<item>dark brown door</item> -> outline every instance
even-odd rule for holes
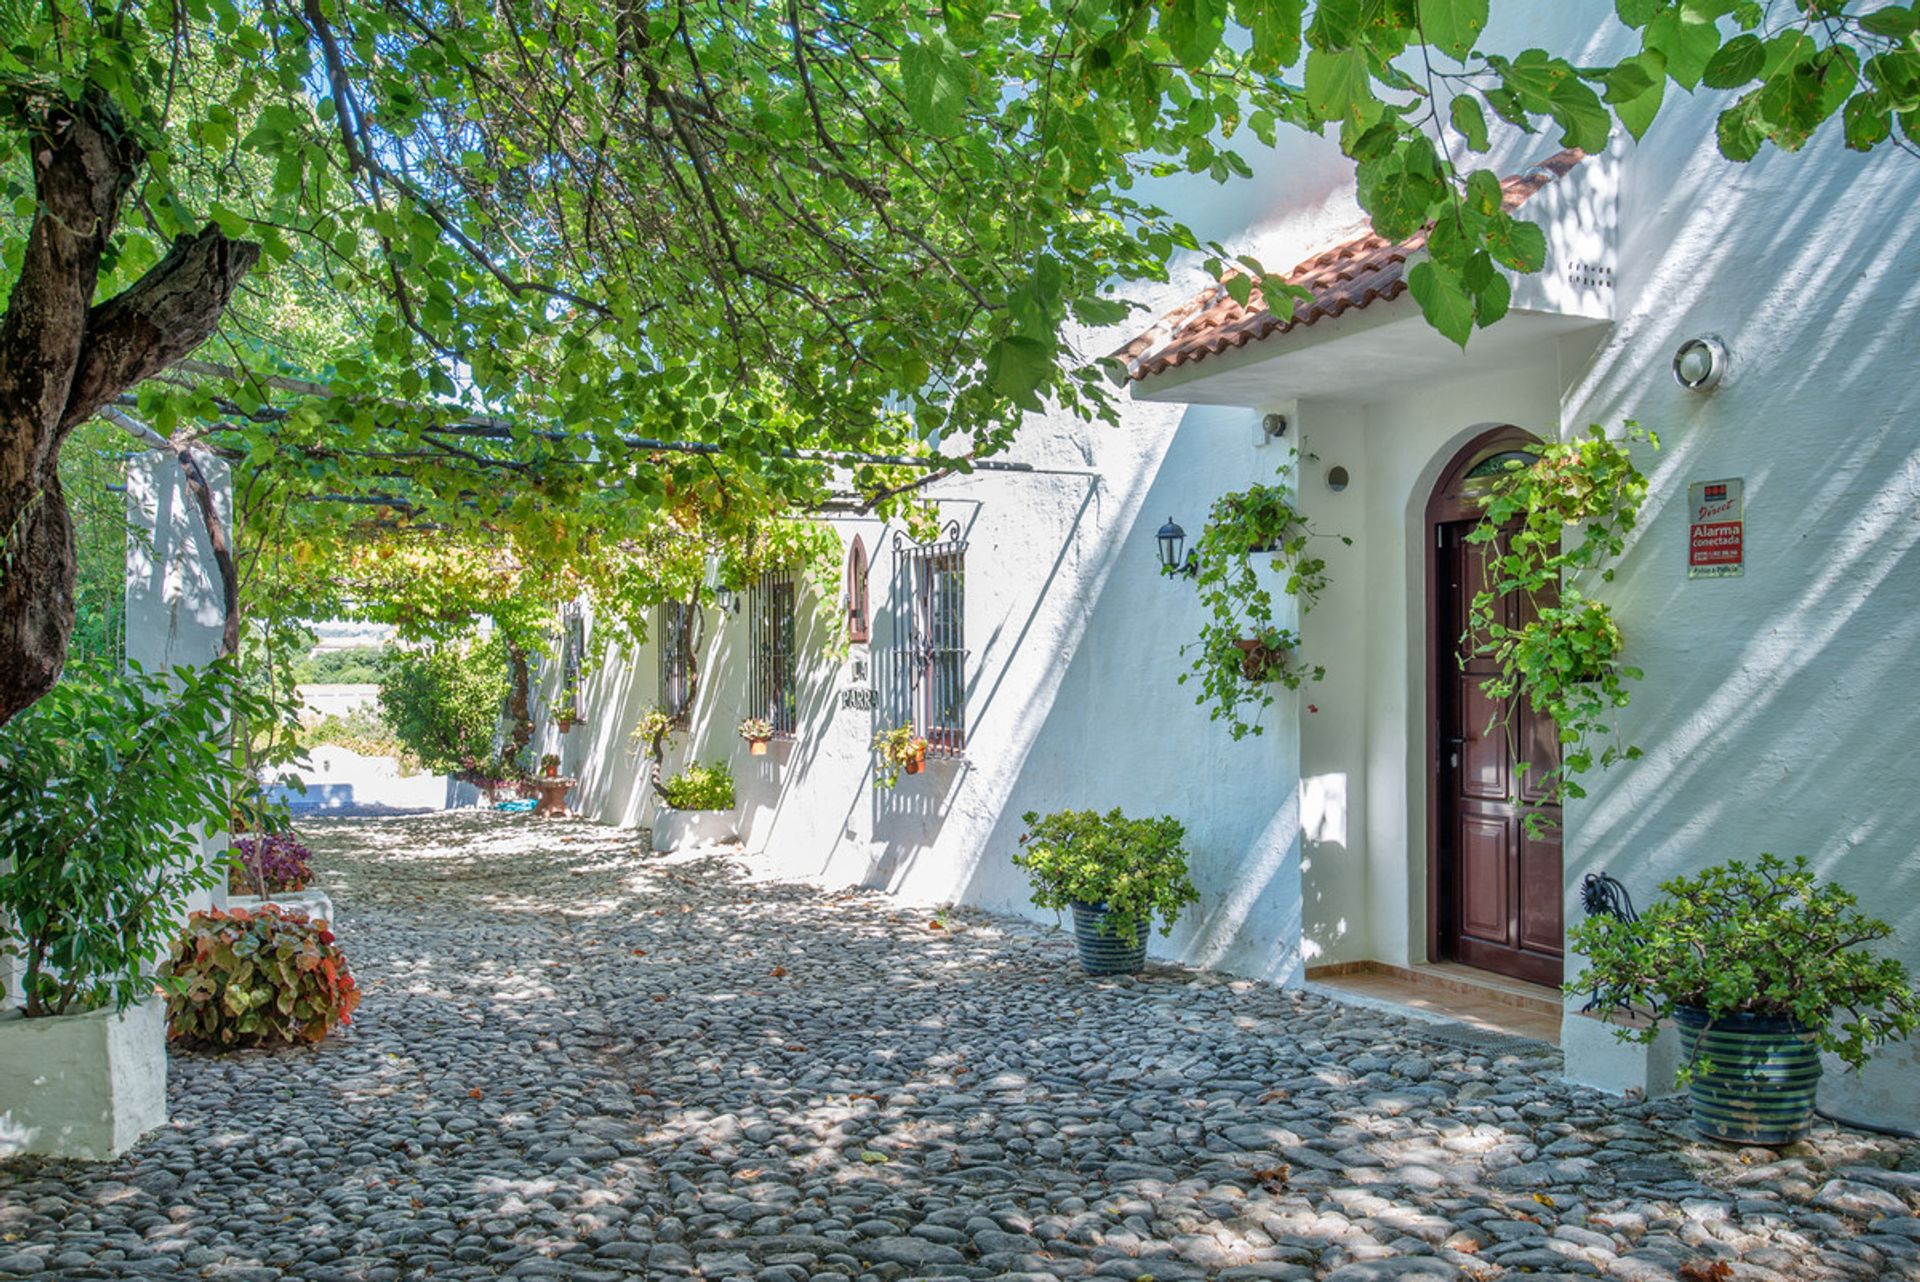
[[[1437,692],[1438,870],[1441,884],[1439,933],[1443,954],[1459,962],[1536,983],[1558,986],[1563,978],[1562,853],[1559,806],[1547,804],[1541,777],[1558,764],[1559,744],[1553,724],[1523,700],[1494,700],[1481,687],[1497,670],[1476,638],[1463,638],[1472,599],[1487,581],[1486,564],[1496,547],[1466,542],[1474,520],[1435,524]],[[1531,607],[1522,594],[1510,594],[1498,604],[1505,626],[1520,626]]]

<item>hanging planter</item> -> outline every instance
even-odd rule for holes
[[[1233,644],[1240,652],[1240,669],[1242,677],[1249,683],[1283,681],[1291,668],[1294,648],[1274,635],[1236,639]]]

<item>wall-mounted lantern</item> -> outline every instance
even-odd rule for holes
[[[1681,344],[1674,355],[1672,366],[1675,379],[1684,388],[1694,391],[1708,391],[1723,379],[1728,365],[1728,352],[1723,343],[1716,337],[1710,335],[1692,338]]]
[[[1190,551],[1184,551],[1185,530],[1170,517],[1157,533],[1161,571],[1163,575],[1193,577],[1198,573],[1197,555]]]

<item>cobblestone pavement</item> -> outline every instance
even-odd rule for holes
[[[935,921],[876,894],[752,883],[719,857],[649,857],[631,832],[474,814],[314,825],[312,842],[367,996],[352,1027],[315,1050],[174,1057],[171,1125],[118,1162],[93,1167],[22,1161],[0,1168],[0,1275],[270,1279],[737,1277],[779,1280],[928,1277],[1374,1280],[1527,1277],[1652,1280],[1920,1278],[1920,1151],[1830,1127],[1785,1155],[1689,1143],[1676,1105],[1626,1106],[1556,1084],[1552,1055],[1471,1053],[1436,1040],[1430,1027],[1304,995],[1163,966],[1135,979],[1089,981],[1072,968],[1070,940],[1055,930],[960,912]]]

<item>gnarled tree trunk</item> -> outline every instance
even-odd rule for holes
[[[214,226],[178,240],[162,261],[121,294],[96,305],[93,300],[102,256],[143,153],[108,107],[88,102],[47,105],[29,123],[29,151],[38,204],[17,280],[0,321],[0,725],[51,689],[62,670],[74,621],[75,558],[71,526],[57,473],[60,448],[70,431],[126,390],[185,356],[211,335],[238,282],[258,257],[258,246],[230,240]]]

